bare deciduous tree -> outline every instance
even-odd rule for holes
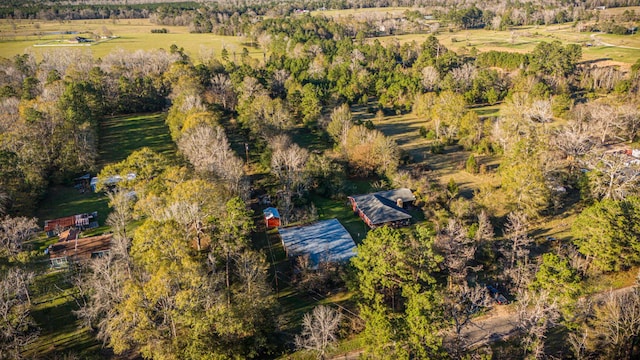
[[[427,66],[422,69],[421,74],[422,75],[421,79],[421,83],[423,87],[426,91],[434,91],[440,79],[439,73],[435,67],[431,66]]]
[[[514,267],[517,260],[528,257],[529,251],[529,246],[534,240],[527,235],[529,225],[526,214],[522,212],[510,212],[507,217],[507,223],[505,226],[505,234],[510,243],[509,252],[509,263],[510,267]]]
[[[553,115],[550,100],[534,100],[531,105],[526,111],[526,115],[533,121],[543,123],[547,123],[553,121]]]
[[[488,214],[485,210],[481,210],[480,214],[478,216],[478,228],[475,234],[475,240],[478,242],[489,241],[494,238],[494,233],[493,226],[490,221]]]
[[[325,359],[330,346],[337,340],[337,332],[342,316],[340,313],[325,305],[321,305],[314,308],[313,312],[305,314],[303,318],[303,329],[301,335],[295,337],[295,341],[297,348],[302,349],[309,350],[317,353],[318,359]]]
[[[568,341],[574,356],[576,360],[580,360],[587,359],[587,345],[588,341],[589,333],[587,329],[586,329],[580,333],[575,333],[573,332],[569,334]]]
[[[638,193],[638,186],[640,183],[640,165],[631,158],[624,154],[616,153],[592,153],[582,159],[584,167],[590,170],[587,175],[590,181],[589,183],[592,193],[596,198],[620,200]]]
[[[456,286],[464,286],[466,283],[466,277],[470,270],[478,270],[472,268],[470,263],[474,259],[477,246],[474,240],[469,238],[466,231],[459,220],[451,219],[448,225],[437,238],[436,244],[444,256],[444,263],[449,273],[449,288]]]
[[[297,144],[292,144],[289,138],[284,134],[273,139],[270,145],[272,149],[271,169],[279,180],[282,186],[281,199],[281,211],[285,222],[287,221],[292,209],[292,205],[291,200],[294,195],[301,196],[307,185],[307,173],[304,171],[309,154],[307,150],[298,146]]]
[[[569,122],[557,130],[550,139],[553,145],[567,156],[575,157],[584,155],[592,149],[594,145],[592,139],[592,133],[589,125],[586,121],[574,120]]]
[[[203,124],[190,129],[181,136],[178,142],[178,146],[180,150],[187,158],[197,171],[213,174],[224,181],[235,194],[241,191],[244,174],[242,161],[232,150],[222,127],[213,127]]]
[[[505,226],[505,231],[506,243],[502,246],[501,250],[507,261],[505,265],[504,274],[511,282],[515,290],[519,290],[525,288],[532,275],[531,266],[529,262],[529,257],[530,247],[534,240],[527,234],[529,224],[525,212],[511,212],[507,217],[507,223]]]
[[[465,285],[449,290],[444,298],[444,311],[445,317],[451,320],[453,326],[452,329],[453,333],[451,342],[447,346],[449,349],[449,354],[456,358],[463,358],[465,353],[467,344],[462,333],[463,328],[472,321],[473,316],[481,309],[490,305],[492,300],[486,288],[478,285],[471,287]]]
[[[28,313],[31,305],[28,289],[28,285],[34,279],[34,274],[20,269],[12,268],[0,278],[0,359],[19,359],[23,358],[21,351],[26,345],[36,340],[38,333],[35,323]]]
[[[215,97],[214,101],[218,103],[225,109],[230,110],[235,108],[236,102],[236,98],[235,93],[233,90],[233,85],[228,75],[224,74],[217,74],[212,77],[211,82],[211,90]]]
[[[521,342],[525,355],[529,354],[536,359],[540,359],[544,357],[544,342],[549,329],[555,326],[560,316],[560,312],[556,303],[552,302],[548,294],[544,291],[535,293],[530,291],[521,291],[518,295],[517,309],[518,319],[518,327],[524,334]]]
[[[352,114],[348,105],[349,104],[344,104],[339,107],[335,108],[332,112],[331,116],[331,120],[327,127],[327,131],[331,137],[332,136],[336,143],[343,147],[347,144],[347,137],[350,129],[353,125]]]
[[[474,65],[470,63],[467,63],[462,66],[458,68],[454,68],[451,72],[452,78],[457,86],[457,90],[462,92],[466,91],[472,87],[473,81],[477,75],[477,71]]]
[[[38,228],[38,226],[35,218],[15,217],[6,216],[0,219],[0,242],[1,250],[5,251],[10,255],[14,255],[21,251],[23,243],[34,235]]]
[[[599,351],[603,351],[608,358],[621,358],[632,359],[637,353],[634,354],[635,347],[640,336],[640,288],[636,286],[629,290],[616,292],[610,291],[605,298],[603,303],[595,307],[595,312],[594,331],[590,334],[595,337],[594,344]]]

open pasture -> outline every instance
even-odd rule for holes
[[[344,18],[353,17],[355,18],[367,16],[367,17],[374,16],[384,16],[386,15],[394,17],[399,17],[403,15],[405,11],[417,10],[409,7],[386,7],[382,8],[367,8],[351,9],[329,10],[321,10],[311,11],[311,16],[316,16],[320,15],[332,18]]]
[[[510,31],[499,31],[480,29],[455,31],[451,32],[441,31],[436,36],[444,46],[459,53],[469,53],[473,47],[482,52],[494,50],[524,53],[532,51],[539,42],[546,42],[559,41],[565,44],[577,44],[583,46],[583,60],[596,63],[615,64],[627,67],[635,62],[640,56],[640,35],[619,35],[579,32],[569,24],[541,26],[530,26],[515,28]],[[396,41],[403,43],[414,41],[421,43],[430,35],[426,34],[409,34],[403,35],[382,37],[378,38],[381,42],[386,43]],[[599,39],[602,43],[595,41]]]
[[[75,20],[62,22],[29,20],[14,21],[0,20],[0,57],[9,58],[29,50],[38,55],[53,48],[53,46],[37,46],[41,45],[50,45],[57,40],[62,47],[78,47],[90,50],[94,57],[100,58],[117,49],[123,49],[128,51],[147,50],[162,48],[167,49],[174,44],[185,49],[185,53],[197,60],[205,49],[208,53],[212,49],[215,56],[220,56],[222,49],[226,48],[232,57],[234,52],[239,55],[244,47],[248,48],[251,56],[262,58],[262,51],[252,47],[246,43],[247,39],[243,37],[189,33],[187,26],[166,26],[153,24],[147,19],[130,19],[125,20]],[[96,42],[84,44],[73,44],[68,41],[78,36],[91,38],[93,34],[103,35],[106,30],[116,37],[108,41]],[[151,29],[160,29],[165,27],[169,33],[151,33]]]
[[[607,8],[604,10],[595,10],[600,12],[606,16],[615,15],[621,15],[626,11],[635,11],[636,14],[640,14],[640,6],[630,6],[626,7],[623,7]]]

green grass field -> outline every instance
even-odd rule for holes
[[[84,213],[90,213],[94,211],[98,211],[99,218],[99,223],[103,224],[109,212],[106,196],[102,193],[82,192],[72,186],[67,186],[57,185],[49,188],[45,197],[41,202],[36,214],[40,224],[43,225],[45,220],[49,220],[72,215]]]
[[[564,24],[562,25],[538,26],[530,26],[515,28],[510,31],[499,31],[480,29],[476,30],[446,31],[441,31],[436,36],[444,46],[461,54],[468,53],[474,47],[480,51],[488,51],[492,50],[524,53],[532,51],[538,43],[558,40],[566,44],[572,43],[582,45],[590,44],[595,45],[592,33],[584,32],[578,32],[572,25]],[[611,46],[583,46],[583,60],[605,65],[612,64],[621,65],[627,67],[635,62],[640,56],[640,35],[614,35],[596,33],[597,38],[604,42],[620,46],[637,47],[633,49]],[[422,42],[430,35],[426,34],[410,34],[404,35],[382,37],[378,38],[381,42],[386,43],[396,41],[403,43],[414,41],[418,43]]]
[[[169,134],[169,129],[165,123],[166,113],[151,113],[149,114],[142,114],[118,116],[106,118],[100,120],[100,134],[99,163],[101,167],[108,164],[120,162],[125,159],[133,152],[143,147],[148,147],[157,152],[170,157],[174,156],[176,151],[176,147]]]
[[[34,300],[32,315],[41,329],[40,338],[26,349],[25,354],[28,358],[45,357],[50,355],[71,352],[83,359],[103,358],[100,354],[101,346],[89,329],[83,327],[72,313],[77,307],[74,289],[66,278],[64,270],[46,273],[38,278],[33,286]],[[165,114],[160,113],[119,116],[100,120],[100,134],[99,167],[123,160],[134,151],[145,146],[174,158],[176,149],[164,122]],[[104,224],[110,210],[107,203],[107,198],[103,193],[81,192],[71,186],[54,186],[49,189],[36,214],[42,225],[45,219],[51,219],[80,213],[98,211],[100,224]],[[57,239],[38,239],[35,244],[39,250]],[[86,232],[84,236],[94,235],[98,232],[108,231],[107,227],[102,226],[92,233]]]
[[[129,51],[157,49],[161,48],[168,49],[173,44],[184,48],[186,53],[194,59],[198,59],[203,51],[213,50],[214,55],[219,56],[223,48],[227,48],[231,57],[235,51],[239,56],[245,46],[253,57],[262,58],[262,51],[248,45],[246,37],[222,36],[210,34],[193,34],[189,32],[187,27],[153,25],[148,19],[128,19],[119,21],[105,20],[75,20],[63,22],[49,21],[20,20],[16,21],[0,20],[0,57],[10,58],[28,50],[39,56],[48,50],[62,48],[75,48],[86,49],[92,53],[95,58],[100,58],[117,49],[123,49]],[[88,46],[81,44],[72,45],[66,41],[78,36],[91,37],[92,33],[103,34],[103,27],[108,29],[117,38]],[[165,28],[170,31],[166,34],[152,34],[151,29]],[[46,44],[57,40],[63,40],[59,43],[66,46],[33,46]],[[58,32],[77,32],[77,34],[51,34]]]
[[[47,358],[47,356],[73,353],[83,359],[103,358],[98,355],[101,345],[90,332],[88,328],[82,327],[81,323],[71,312],[77,308],[77,304],[74,298],[76,291],[69,282],[64,271],[57,271],[48,273],[37,278],[32,288],[33,305],[31,314],[41,330],[38,340],[27,347],[24,354],[27,358]]]
[[[165,114],[155,113],[120,116],[102,119],[100,123],[100,139],[98,168],[123,160],[133,152],[143,147],[148,147],[171,158],[175,155],[176,148],[169,135],[167,127],[164,122]],[[36,214],[42,225],[46,220],[88,212],[98,211],[100,224],[104,223],[109,212],[106,196],[102,193],[82,192],[71,186],[56,185],[50,188],[45,197],[41,202]]]
[[[353,17],[377,15],[378,16],[387,14],[390,16],[397,17],[402,15],[406,11],[415,10],[409,7],[383,7],[381,8],[367,8],[351,9],[329,10],[320,10],[312,11],[311,14],[313,16],[324,16],[332,18],[345,18],[353,16]]]

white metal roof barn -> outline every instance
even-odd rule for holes
[[[315,269],[321,261],[336,262],[346,262],[352,257],[356,255],[356,246],[351,236],[341,223],[336,219],[321,221],[308,225],[298,226],[278,229],[280,235],[287,255],[292,257],[301,256],[308,254],[311,264]]]

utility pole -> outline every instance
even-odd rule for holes
[[[245,142],[245,147],[246,159],[247,167],[249,164],[249,144]]]

